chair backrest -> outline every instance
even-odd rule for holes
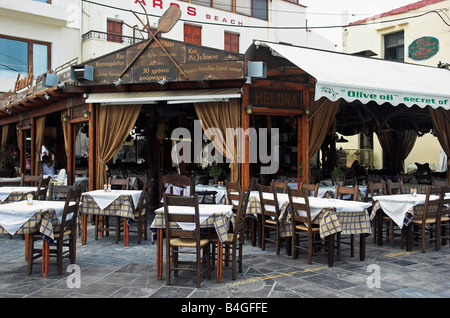
[[[72,188],[68,190],[65,200],[64,212],[63,213],[60,232],[64,232],[64,230],[70,227],[75,230],[77,223],[78,210],[81,196],[81,190],[77,188]]]
[[[242,240],[244,239],[244,226],[246,221],[245,218],[246,209],[247,207],[250,194],[250,193],[249,189],[248,191],[244,191],[240,198],[237,210],[236,211],[235,219],[235,223],[233,231],[235,235],[234,234],[233,239],[235,242],[238,238]],[[239,232],[239,236],[237,235]]]
[[[272,179],[271,184],[272,185],[274,186],[277,193],[287,193],[288,183],[288,181],[275,181],[275,179]]]
[[[427,219],[435,219],[436,223],[440,224],[440,217],[442,212],[445,193],[444,194],[443,188],[429,186],[427,190],[426,199],[423,207],[423,211],[421,214],[421,218],[424,225]],[[418,219],[420,216],[420,210],[419,212],[416,205],[414,212],[415,219]],[[437,195],[438,199],[433,198]]]
[[[387,192],[389,195],[398,194],[403,194],[403,182],[400,178],[397,182],[393,182],[390,180],[387,181]]]
[[[39,182],[33,199],[36,200],[46,200],[47,196],[47,194],[50,182],[50,176],[44,179],[43,177]]]
[[[442,190],[441,196],[442,194],[442,208],[441,215],[450,215],[450,186],[443,186],[439,188]],[[448,194],[447,196],[445,195]]]
[[[188,197],[174,195],[170,195],[165,193],[163,194],[164,202],[165,232],[167,241],[174,237],[183,237],[188,238],[195,239],[197,243],[197,246],[199,246],[201,229],[200,228],[198,194]],[[192,207],[194,213],[170,213],[172,206]],[[180,222],[191,223],[195,224],[195,227],[192,229],[172,228],[171,224]]]
[[[75,169],[75,175],[88,176],[88,169],[86,168],[78,168],[80,169]]]
[[[38,185],[38,184],[41,180],[43,177],[43,175],[42,174],[38,175],[25,175],[23,172],[21,175],[21,179],[20,186],[31,186]]]
[[[311,196],[317,197],[318,196],[319,184],[320,183],[313,184],[309,184],[302,182],[301,182],[300,186],[300,190],[304,189],[308,191],[308,195]]]
[[[309,191],[306,189],[298,189],[300,190],[292,189],[288,189],[288,193],[289,203],[291,214],[293,226],[295,226],[295,222],[303,222],[309,227],[307,228],[312,228],[309,201]],[[303,198],[304,203],[294,202],[294,198]],[[307,215],[299,215],[298,211],[305,211]]]
[[[449,185],[447,179],[442,180],[434,179],[433,177],[432,183],[433,187],[445,187]]]
[[[228,182],[226,179],[225,184],[228,199],[230,204],[233,205],[233,210],[237,210],[239,205],[242,194],[242,188],[239,181],[237,182]]]
[[[108,182],[111,186],[112,189],[116,189],[127,190],[129,189],[129,184],[130,180],[128,176],[127,178],[122,179],[116,178],[109,178]]]
[[[165,193],[167,189],[165,187],[166,184],[169,189],[169,194],[174,194],[173,189],[173,187],[179,187],[183,189],[179,192],[181,196],[185,195],[184,188],[188,187],[190,188],[189,192],[191,196],[194,194],[195,190],[195,178],[177,174],[168,174],[170,175],[166,175],[162,176],[161,181],[161,188],[162,192],[160,193]]]
[[[366,191],[366,195],[365,199],[367,203],[367,201],[375,196],[380,195],[386,195],[387,193],[385,182],[382,180],[379,182],[375,182],[369,181]],[[370,198],[369,196],[370,194]]]
[[[251,191],[256,191],[258,189],[256,183],[256,179],[255,177],[251,177],[250,180],[248,190]]]
[[[51,183],[50,184],[48,189],[48,193],[47,200],[59,200],[57,201],[65,200],[70,189],[74,190],[77,188],[75,183],[72,185],[58,185]]]
[[[260,200],[261,207],[261,211],[264,216],[273,217],[274,221],[278,222],[279,213],[279,209],[277,195],[274,185],[268,186],[258,185]]]
[[[337,185],[336,187],[335,198],[338,199],[348,200],[353,201],[357,201],[358,197],[359,186],[357,185],[353,187],[348,187]],[[348,199],[344,196],[349,195]]]

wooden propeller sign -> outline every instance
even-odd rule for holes
[[[146,15],[147,23],[144,23],[135,12],[131,11],[144,27],[141,29],[137,29],[135,26],[131,26],[125,23],[128,26],[132,28],[141,32],[146,32],[152,36],[147,42],[143,48],[125,68],[120,75],[117,83],[121,83],[121,78],[149,46],[153,40],[157,43],[178,69],[187,79],[187,76],[181,69],[162,45],[156,36],[161,33],[166,33],[170,31],[178,21],[181,16],[181,11],[178,6],[172,5],[165,11],[158,21],[158,27],[154,35],[151,31],[148,15],[146,11],[144,6],[140,3]]]

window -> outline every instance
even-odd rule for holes
[[[201,27],[188,24],[184,24],[184,42],[200,45],[201,45],[201,33],[202,29]]]
[[[239,53],[239,34],[232,33],[228,32],[225,32],[224,37],[224,50],[234,52]]]
[[[385,50],[384,59],[389,60],[403,62],[404,60],[404,32],[403,31],[399,32],[390,34],[384,36],[384,40]]]
[[[111,20],[107,19],[107,41],[122,43],[122,32],[123,22],[119,21]]]
[[[219,9],[240,14],[249,16],[265,20],[269,19],[268,18],[268,0],[182,0],[190,3]],[[298,0],[291,0],[288,2],[298,3]]]
[[[48,71],[51,67],[50,63],[51,59],[51,44],[32,40],[11,38],[0,38],[0,77],[12,78],[16,78],[18,73],[25,77],[28,73],[30,66],[34,75],[40,75]]]

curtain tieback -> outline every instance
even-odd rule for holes
[[[98,156],[99,161],[104,164],[105,168],[105,171],[108,171],[109,169],[106,163],[99,157]]]

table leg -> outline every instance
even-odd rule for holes
[[[223,259],[223,243],[218,240],[217,251],[217,283],[221,283],[222,281],[222,277]]]
[[[383,245],[383,213],[380,209],[376,212],[377,224],[377,235],[378,245],[381,246]]]
[[[333,267],[333,263],[334,249],[334,234],[328,236],[328,265],[329,267]]]
[[[124,246],[129,246],[129,229],[128,220],[127,218],[123,218],[124,234]],[[115,230],[120,231],[120,226]]]
[[[29,234],[25,234],[25,261],[28,261],[28,253],[29,247],[28,243],[29,239]]]
[[[360,261],[364,261],[365,259],[365,241],[366,235],[363,233],[361,233],[360,236]]]
[[[157,279],[160,280],[162,279],[162,275],[163,267],[162,263],[163,255],[163,229],[158,227],[157,232],[157,239],[156,237],[157,246],[156,265]]]
[[[404,228],[406,239],[406,251],[411,251],[412,249],[412,223],[408,224],[410,225],[404,226]]]
[[[85,245],[87,240],[87,221],[88,215],[86,214],[82,214],[81,219],[81,224],[82,230],[81,241],[82,245]]]
[[[42,275],[43,277],[47,277],[48,276],[49,268],[49,255],[50,253],[49,248],[49,244],[47,240],[46,239],[42,239]]]

